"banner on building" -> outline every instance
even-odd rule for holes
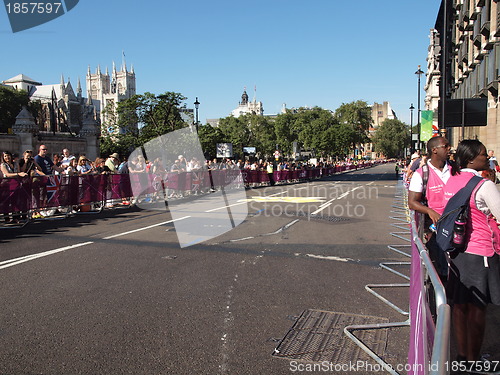
[[[233,157],[233,147],[232,143],[217,143],[216,146],[216,154],[217,158],[229,158]]]
[[[433,137],[433,111],[428,110],[426,111],[421,111],[421,120],[420,139],[422,142],[426,142],[431,138]]]

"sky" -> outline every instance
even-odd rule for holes
[[[205,119],[225,117],[237,107],[245,86],[250,99],[263,102],[264,114],[278,114],[285,103],[287,107],[316,106],[335,111],[342,103],[363,100],[370,104],[388,101],[401,122],[410,123],[410,105],[418,106],[418,80],[415,72],[420,64],[425,73],[430,30],[436,21],[440,0],[363,0],[353,1],[331,0],[259,0],[247,1],[229,0],[151,1],[111,0],[81,0],[73,9],[57,19],[24,31],[12,33],[5,7],[0,8],[0,82],[22,73],[43,84],[59,84],[62,74],[75,88],[79,77],[86,97],[85,77],[89,66],[94,73],[99,64],[103,73],[107,66],[111,72],[113,62],[120,68],[124,56],[128,68],[133,65],[136,75],[137,94],[148,92],[159,94],[170,90],[187,96],[186,104],[190,109],[198,96],[200,122],[205,123]],[[425,75],[421,77],[421,109],[423,109]]]

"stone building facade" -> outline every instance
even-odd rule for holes
[[[118,72],[114,63],[113,64],[111,75],[106,67],[106,74],[102,74],[100,66],[97,67],[95,75],[91,73],[90,65],[86,77],[87,93],[89,98],[91,98],[99,115],[100,123],[105,126],[107,117],[110,116],[110,111],[114,110],[119,102],[130,98],[136,94],[136,80],[133,65],[128,72],[125,61]]]
[[[37,150],[40,144],[46,144],[49,148],[49,152],[60,152],[64,148],[69,148],[74,154],[86,154],[89,158],[93,159],[99,155],[99,144],[98,140],[101,133],[101,125],[106,123],[106,113],[103,109],[110,106],[115,109],[118,102],[129,98],[136,94],[135,72],[132,66],[129,72],[124,61],[121,70],[117,71],[114,64],[111,75],[107,72],[102,74],[99,65],[95,74],[91,73],[89,65],[86,80],[88,97],[84,97],[80,81],[78,79],[76,93],[71,83],[62,77],[59,84],[45,85],[23,74],[18,75],[2,82],[2,86],[9,86],[14,89],[27,91],[30,99],[42,103],[37,118],[30,118],[27,110],[23,109],[12,127],[12,134],[0,135],[0,149],[22,154],[25,149],[32,149]]]
[[[255,97],[251,102],[245,89],[241,97],[241,101],[239,103],[238,107],[231,112],[231,116],[238,117],[245,114],[255,114],[260,116],[264,115],[264,111],[262,102],[257,102]]]
[[[427,60],[425,109],[434,111],[434,123],[438,124],[438,102],[444,97],[448,99],[482,98],[487,99],[487,126],[464,127],[462,135],[462,127],[445,127],[447,136],[455,147],[462,138],[476,138],[482,141],[488,149],[493,149],[500,154],[500,112],[498,102],[498,83],[500,75],[500,5],[494,0],[442,0],[435,27],[430,32],[430,41]]]

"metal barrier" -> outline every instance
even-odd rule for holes
[[[440,375],[450,374],[450,338],[451,316],[451,311],[450,307],[447,303],[445,290],[428,254],[428,253],[421,239],[421,235],[417,227],[416,213],[412,211],[410,215],[411,219],[411,224],[412,240],[416,246],[422,263],[425,267],[426,273],[433,287],[436,306],[437,317],[434,330],[431,357],[428,367],[428,371],[423,374]],[[421,310],[425,315],[421,318],[429,319],[429,310],[425,308]],[[422,331],[421,334],[424,335],[428,333]]]
[[[344,328],[344,333],[389,373],[395,375],[400,375],[397,371],[358,339],[351,332],[356,330],[379,329],[406,326],[410,325],[411,331],[410,347],[406,369],[408,375],[446,375],[450,373],[450,336],[451,318],[450,307],[447,303],[445,290],[422,241],[422,231],[418,230],[416,218],[413,211],[409,212],[407,202],[407,191],[401,183],[402,193],[402,206],[392,206],[399,211],[390,211],[399,215],[390,218],[406,224],[392,224],[396,227],[406,231],[390,233],[395,237],[411,243],[411,245],[389,245],[388,248],[402,255],[412,258],[410,284],[392,284],[368,285],[364,287],[392,308],[404,315],[408,314],[370,289],[374,287],[397,287],[410,286],[410,317],[407,321],[381,324],[350,326]],[[437,315],[434,323],[429,307],[428,296],[430,290],[428,281],[432,284]],[[407,280],[407,276],[388,267],[388,265],[408,265],[410,262],[392,262],[379,264],[383,268]],[[411,255],[402,249],[412,248]],[[410,239],[403,236],[410,234]]]
[[[358,346],[381,366],[381,369],[383,369],[392,375],[400,375],[397,370],[352,334],[353,331],[362,330],[387,329],[401,327],[406,327],[410,326],[410,318],[400,322],[393,322],[377,324],[357,325],[348,326],[344,328],[344,333]],[[404,232],[395,232],[390,234],[406,242],[410,242],[411,238],[404,237],[404,235],[410,235],[407,208],[407,193],[401,183],[398,190],[402,194],[395,197],[401,200],[398,206],[391,206],[399,211],[391,211],[391,213],[395,213],[403,216],[389,217],[396,221],[405,223],[407,226],[393,225],[400,229],[404,229]],[[410,283],[395,283],[393,284],[369,284],[365,285],[365,289],[387,305],[404,316],[408,316],[409,312],[403,310],[381,295],[375,292],[372,288],[394,288],[409,287]],[[385,269],[407,280],[409,279],[407,276],[390,268],[388,265],[408,265],[408,262],[388,262],[386,263],[380,263],[381,268]],[[389,245],[388,248],[397,252],[405,256],[409,257],[410,255],[395,248],[400,246],[408,247],[411,245]]]

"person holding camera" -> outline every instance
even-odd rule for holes
[[[33,157],[33,151],[31,150],[27,150],[23,152],[23,157],[19,162],[19,171],[25,173],[31,177],[35,176],[36,175],[44,175],[41,168],[35,161]]]

